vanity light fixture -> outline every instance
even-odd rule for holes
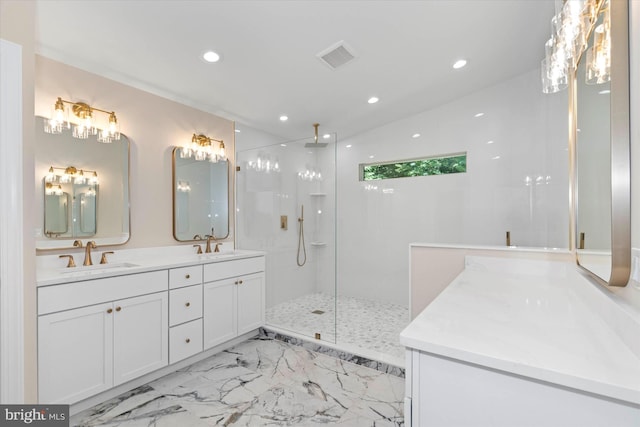
[[[64,104],[69,104],[74,117],[73,122],[73,137],[80,139],[86,139],[91,135],[97,135],[98,142],[109,143],[120,139],[119,125],[115,113],[116,112],[99,109],[82,102],[71,102],[58,97],[49,120],[45,120],[44,131],[48,133],[55,134],[61,133],[65,128],[69,129],[72,125],[68,108]],[[108,115],[108,119],[107,123],[104,127],[100,128],[96,124],[94,116],[94,112],[99,112]]]
[[[202,134],[197,135],[194,133],[191,140],[191,143],[181,147],[180,154],[180,158],[193,158],[198,161],[202,161],[207,160],[213,163],[220,161],[227,161],[225,146],[222,140],[214,139]],[[213,147],[213,142],[218,142],[218,147]]]
[[[177,187],[176,185],[176,190],[180,192],[190,192],[191,190],[189,181],[178,180]]]
[[[57,195],[59,196],[63,194],[62,186],[58,184],[54,184],[48,181],[45,185],[45,194],[48,195]]]
[[[600,13],[605,12],[604,23],[596,27],[595,41],[594,46],[587,52],[587,83],[590,79],[590,63],[593,74],[591,78],[593,84],[597,83],[608,75],[608,70],[606,63],[608,58],[610,69],[610,40],[608,20],[608,0],[564,0],[561,4],[561,8],[551,21],[552,29],[552,36],[545,44],[545,56],[541,64],[541,75],[543,93],[555,93],[567,88],[569,76],[576,66],[580,57],[587,47],[588,38],[591,33]],[[600,28],[602,36],[598,36],[598,28]]]
[[[76,184],[82,184],[97,185],[99,182],[96,171],[81,169],[79,170],[73,166],[69,166],[65,168],[51,166],[45,176],[45,183],[59,183],[64,184],[72,182]],[[60,174],[56,174],[55,170],[64,171]],[[90,177],[85,176],[84,172],[90,173]]]

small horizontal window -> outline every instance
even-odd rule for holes
[[[360,164],[360,180],[363,181],[398,178],[449,174],[466,172],[466,167],[467,153],[451,154],[424,158],[404,160],[392,162],[365,164]]]

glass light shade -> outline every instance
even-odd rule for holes
[[[550,93],[555,93],[565,89],[568,87],[568,76],[566,64],[558,63],[549,60],[549,58],[544,58],[541,64],[541,73],[543,93],[549,94]]]
[[[97,185],[99,184],[98,175],[97,177],[97,172],[93,172],[93,175],[88,179],[88,183],[91,185]]]
[[[59,177],[59,182],[64,184],[72,182],[71,181],[71,175],[65,172],[64,174]]]
[[[86,181],[86,179],[82,170],[80,170],[78,174],[74,176],[74,183],[77,184],[84,184]]]

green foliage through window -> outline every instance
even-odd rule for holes
[[[466,153],[462,154],[455,154],[436,157],[417,159],[387,163],[369,164],[361,164],[361,180],[365,181],[396,178],[462,173],[466,172]]]

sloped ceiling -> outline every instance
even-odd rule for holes
[[[236,1],[107,0],[63,1],[37,0],[37,31],[38,53],[48,57],[236,121],[238,127],[250,126],[290,140],[313,133],[312,123],[320,122],[322,131],[335,131],[343,138],[433,107],[537,67],[544,54],[544,42],[548,40],[554,0],[303,1]],[[315,56],[338,41],[345,41],[356,53],[356,59],[333,71]],[[216,64],[205,63],[200,55],[207,50],[217,51],[223,58]],[[459,71],[451,68],[458,58],[465,58],[469,64]],[[381,100],[370,106],[366,99],[375,95]],[[290,119],[283,124],[278,118],[283,113]]]

